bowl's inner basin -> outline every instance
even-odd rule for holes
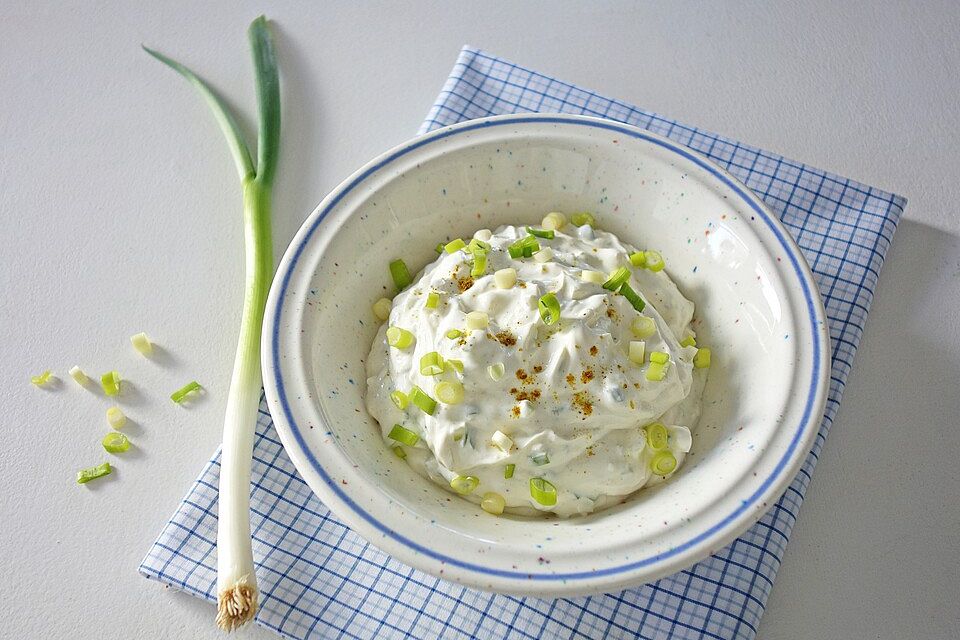
[[[321,221],[330,237],[305,251],[298,268],[312,268],[310,284],[287,293],[302,300],[292,314],[303,314],[298,364],[311,386],[289,392],[313,397],[298,428],[319,457],[338,456],[351,477],[331,478],[376,520],[408,537],[423,535],[409,524],[413,518],[433,532],[426,546],[475,563],[516,570],[564,571],[566,559],[551,565],[552,556],[580,556],[580,566],[605,567],[665,551],[663,535],[711,508],[731,512],[742,502],[744,485],[756,488],[772,471],[759,460],[764,449],[776,449],[778,459],[787,444],[782,432],[798,429],[799,415],[782,415],[791,394],[804,393],[807,380],[797,380],[793,316],[776,261],[786,253],[770,256],[758,249],[761,235],[770,244],[770,232],[753,210],[704,171],[679,160],[674,153],[645,141],[617,139],[616,134],[586,131],[580,140],[554,138],[546,133],[492,142],[483,131],[439,145],[436,153],[413,164],[400,158],[365,182],[377,187],[353,189]],[[418,475],[384,445],[377,425],[364,409],[365,359],[379,324],[370,309],[376,299],[394,294],[387,262],[401,256],[415,273],[435,258],[435,244],[507,223],[538,224],[546,211],[592,211],[601,226],[633,245],[661,250],[670,276],[696,305],[695,317],[701,318],[697,342],[713,352],[700,422],[693,426],[693,447],[680,472],[664,484],[638,491],[622,504],[592,515],[568,519],[492,516]],[[348,485],[358,480],[380,488],[378,497]],[[587,555],[603,537],[606,553],[591,559]]]

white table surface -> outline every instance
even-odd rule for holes
[[[245,27],[262,10],[276,20],[283,79],[283,151],[275,201],[275,235],[278,254],[321,197],[364,160],[412,135],[435,98],[462,44],[470,43],[526,65],[670,116],[905,195],[910,202],[885,266],[845,398],[802,510],[760,629],[761,639],[960,637],[960,466],[960,177],[960,12],[954,2],[910,8],[851,7],[827,1],[718,7],[685,2],[642,7],[502,2],[483,9],[409,3],[234,3],[7,2],[0,23],[0,333],[0,404],[5,412],[0,503],[0,595],[3,637],[216,638],[212,606],[145,580],[136,573],[138,563],[219,441],[224,400],[235,347],[242,278],[240,199],[232,163],[211,117],[187,85],[138,49],[141,42],[157,46],[206,75],[250,121],[254,105]],[[83,488],[73,483],[76,469],[100,462],[106,399],[77,388],[65,373],[75,363],[96,374],[115,367],[134,384],[124,406],[137,425],[129,430],[137,450],[116,461],[117,474]],[[128,336],[143,329],[171,355],[161,364],[145,361],[130,348]],[[190,408],[173,407],[168,392],[195,377],[210,390],[205,400]],[[50,367],[65,381],[57,391],[38,391],[27,378]],[[275,637],[252,627],[239,637]]]

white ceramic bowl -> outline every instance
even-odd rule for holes
[[[546,115],[511,115],[467,122],[418,137],[373,160],[337,187],[308,218],[284,255],[267,304],[263,341],[263,368],[267,399],[285,449],[309,486],[336,515],[366,539],[408,565],[473,588],[546,597],[614,591],[677,572],[721,548],[756,521],[789,485],[812,444],[823,412],[828,379],[829,353],[824,311],[809,271],[794,242],[758,198],[731,176],[688,148],[640,129],[600,119]],[[691,456],[669,482],[639,492],[624,504],[590,516],[563,520],[492,516],[417,475],[385,446],[376,425],[364,408],[365,360],[378,325],[370,305],[392,289],[387,261],[401,255],[414,270],[433,260],[436,242],[507,223],[536,223],[550,210],[594,212],[601,226],[633,244],[661,249],[670,274],[705,319],[697,341],[712,348],[713,358]]]

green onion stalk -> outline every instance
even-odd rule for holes
[[[194,86],[207,103],[225,136],[236,166],[242,186],[246,265],[245,293],[237,352],[225,411],[219,494],[218,549],[218,602],[217,623],[224,630],[234,630],[253,618],[257,610],[258,592],[252,554],[249,509],[250,479],[255,428],[261,389],[260,342],[265,304],[273,273],[271,227],[271,194],[279,152],[280,122],[279,79],[273,40],[265,17],[261,16],[250,24],[248,35],[253,55],[259,115],[259,123],[256,166],[231,111],[203,80],[186,67],[146,47],[147,52],[179,73]]]

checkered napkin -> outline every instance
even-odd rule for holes
[[[832,373],[826,411],[816,442],[802,469],[780,500],[757,524],[729,546],[691,568],[649,585],[601,596],[547,600],[486,594],[443,581],[401,564],[348,529],[312,493],[283,451],[265,404],[261,401],[254,453],[251,500],[254,553],[261,594],[257,623],[290,638],[527,638],[533,640],[544,638],[755,638],[756,631],[808,483],[837,410],[862,332],[884,257],[906,202],[903,198],[674,121],[532,71],[471,48],[464,48],[420,132],[469,119],[514,112],[555,112],[601,116],[645,128],[693,148],[730,171],[764,200],[791,232],[813,270],[826,306],[832,343]],[[214,602],[219,452],[205,468],[139,567],[143,575]]]

